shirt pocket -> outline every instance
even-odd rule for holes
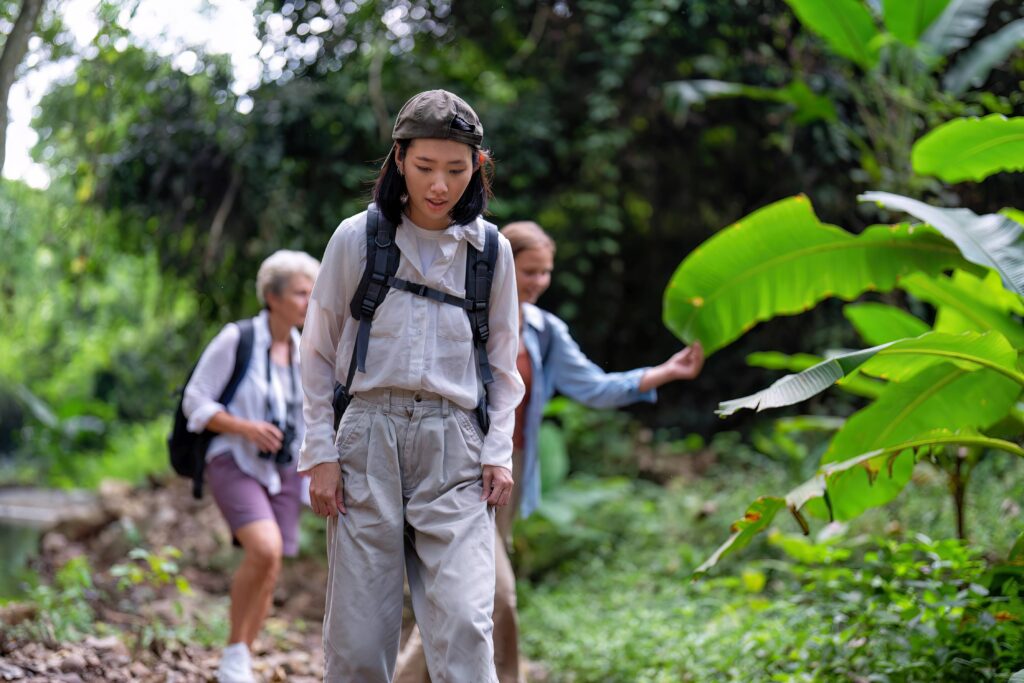
[[[473,336],[468,314],[464,309],[448,304],[440,304],[438,312],[437,331],[438,336],[452,341],[465,342],[472,341]]]
[[[372,324],[370,333],[372,337],[400,338],[406,335],[410,313],[410,295],[391,289],[387,294],[383,302],[377,307]]]

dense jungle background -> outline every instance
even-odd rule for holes
[[[564,318],[587,355],[608,371],[658,364],[692,338],[674,319],[666,289],[683,260],[724,228],[775,202],[803,194],[821,221],[860,236],[872,224],[903,220],[856,196],[876,189],[985,215],[1021,203],[1021,162],[971,183],[918,172],[910,163],[913,144],[953,118],[1024,115],[1024,5],[1015,0],[475,0],[251,1],[261,74],[251,89],[238,89],[234,63],[212,43],[159,48],[130,29],[145,1],[100,0],[91,11],[97,30],[83,43],[60,1],[0,1],[0,96],[47,65],[65,65],[34,112],[32,157],[48,171],[45,188],[10,178],[0,181],[0,561],[0,678],[18,680],[207,680],[226,631],[227,580],[237,556],[210,500],[195,504],[168,467],[165,443],[178,389],[204,345],[226,322],[257,313],[254,279],[260,260],[280,247],[320,254],[340,220],[364,208],[399,106],[414,93],[431,86],[459,92],[479,112],[496,166],[491,222],[536,219],[558,242],[553,285],[539,303]],[[844,308],[844,299],[896,308],[939,330],[935,297],[880,285],[742,321],[743,335],[720,343],[697,381],[664,386],[655,405],[599,412],[557,398],[543,432],[545,504],[517,527],[515,551],[529,676],[536,681],[1006,681],[1024,665],[1023,606],[1018,587],[1024,468],[1019,456],[985,448],[933,453],[906,472],[912,485],[861,514],[811,519],[809,537],[787,518],[694,583],[692,577],[756,497],[786,491],[814,474],[834,432],[876,395],[832,390],[776,414],[715,415],[719,402],[756,392],[794,367],[796,355],[872,346]],[[322,521],[306,515],[301,559],[287,567],[261,653],[265,681],[318,676],[323,563]],[[11,512],[26,507],[86,510],[29,524]],[[1006,326],[1020,328],[1020,298],[1005,306]],[[764,299],[767,284],[752,278],[746,296]],[[195,22],[222,3],[200,2]],[[764,350],[782,355],[748,363],[748,355]],[[978,289],[982,302],[1010,294]],[[1020,445],[1016,427],[1004,439]]]

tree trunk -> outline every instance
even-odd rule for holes
[[[15,80],[16,71],[28,49],[28,44],[43,6],[45,0],[23,0],[19,14],[0,54],[0,174],[2,172],[6,156],[6,133],[9,119],[8,110],[8,97]]]

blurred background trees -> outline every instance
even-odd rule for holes
[[[969,43],[983,41],[1024,16],[1020,3],[1005,0],[968,3],[980,17],[967,39],[919,64],[909,44],[858,59],[822,39],[798,1],[673,0],[479,1],[470,8],[437,0],[257,2],[255,10],[263,76],[255,89],[238,94],[230,57],[194,46],[167,56],[132,38],[127,26],[138,1],[104,0],[98,6],[99,32],[77,51],[78,67],[45,96],[34,124],[39,137],[32,154],[49,169],[53,183],[43,194],[3,185],[16,239],[6,239],[0,280],[9,293],[5,318],[12,319],[29,281],[68,284],[72,319],[90,312],[84,284],[115,280],[118,257],[154,264],[153,319],[161,321],[149,347],[122,345],[141,365],[129,373],[111,351],[78,378],[75,391],[119,397],[133,386],[128,374],[157,379],[161,398],[169,394],[202,344],[225,321],[255,312],[252,282],[258,262],[274,248],[298,248],[319,256],[337,222],[364,207],[378,163],[388,150],[392,117],[408,96],[429,86],[456,90],[479,110],[497,166],[492,222],[537,219],[559,241],[554,284],[542,303],[567,319],[585,350],[606,369],[622,369],[660,361],[680,345],[661,323],[662,292],[675,267],[691,249],[721,227],[771,201],[806,191],[823,220],[858,230],[869,222],[854,201],[857,191],[891,182],[903,189],[910,143],[933,124],[957,115],[1020,112],[1024,57],[1013,49],[962,95],[941,93],[941,76],[956,68]],[[712,408],[721,397],[749,394],[764,381],[748,372],[731,371],[749,351],[769,348],[785,352],[849,344],[838,307],[825,305],[799,318],[766,324],[718,354],[698,383],[664,388],[659,406],[636,409],[650,425],[709,436],[720,427]],[[933,183],[909,187],[918,194],[943,193],[946,205],[965,201],[980,213],[1011,203],[1011,182],[998,176],[978,185],[946,187]],[[52,318],[48,341],[26,328],[13,345],[65,364],[75,340]],[[73,52],[53,7],[38,22],[36,48],[51,60]],[[46,393],[21,353],[9,361],[7,381]],[[681,85],[711,81],[748,87],[754,101]],[[155,397],[115,407],[115,413],[160,417]],[[891,101],[902,105],[898,130],[870,116]],[[881,29],[883,2],[859,3]],[[5,3],[2,17],[14,17],[21,3]],[[140,295],[131,286],[118,295],[125,303]],[[44,397],[59,404],[67,390]],[[915,29],[898,26],[897,35],[912,36]]]

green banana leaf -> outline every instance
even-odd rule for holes
[[[774,519],[778,512],[786,507],[786,502],[784,498],[774,497],[761,497],[754,501],[748,508],[743,517],[732,524],[730,528],[731,537],[721,546],[703,563],[694,571],[692,578],[696,580],[703,576],[710,568],[714,566],[725,556],[746,547],[755,536],[766,529]]]
[[[891,447],[937,429],[983,429],[999,422],[1012,410],[1021,392],[1021,384],[988,368],[972,371],[952,363],[943,363],[927,368],[906,381],[890,384],[875,402],[851,416],[834,438],[822,459],[822,465],[847,460],[860,454]],[[845,479],[830,487],[832,512],[835,519],[850,520],[871,507],[883,505],[897,496],[909,480],[913,470],[912,461],[898,461],[890,476],[871,485],[860,479]],[[810,508],[813,513],[824,514],[819,504]]]
[[[951,0],[940,16],[930,25],[921,38],[925,56],[932,59],[948,55],[967,46],[970,40],[984,25],[990,8],[995,0]]]
[[[826,507],[835,504],[837,496],[844,494],[837,489],[849,488],[836,485],[847,480],[859,480],[866,486],[877,485],[881,479],[890,478],[899,462],[908,462],[912,468],[916,455],[923,449],[950,446],[966,446],[1003,451],[1024,458],[1024,449],[1012,442],[989,437],[970,430],[952,431],[945,428],[924,433],[900,443],[858,455],[843,461],[824,466],[811,478],[782,497],[762,496],[749,506],[743,518],[734,523],[730,529],[731,535],[710,557],[695,570],[692,576],[694,580],[701,578],[724,557],[746,547],[756,534],[766,529],[782,509],[789,509],[806,534],[808,529],[801,513],[802,509],[813,503]]]
[[[953,245],[932,230],[904,225],[871,227],[858,236],[819,221],[808,199],[801,194],[766,206],[719,232],[688,255],[673,275],[664,294],[663,318],[667,327],[683,341],[701,340],[708,354],[727,345],[759,322],[808,310],[825,298],[835,296],[849,301],[867,290],[890,291],[900,278],[914,272],[936,273],[967,265]]]
[[[867,192],[857,198],[861,201],[874,202],[888,209],[909,213],[935,228],[956,245],[967,260],[998,272],[1005,286],[1018,294],[1024,294],[1024,226],[1002,214],[988,214],[980,216],[965,208],[952,209],[935,207],[904,196],[883,192]]]
[[[936,307],[938,311],[935,330],[950,333],[970,330],[983,331],[994,330],[1006,337],[1015,348],[1024,348],[1024,329],[1019,322],[1010,315],[1011,311],[1018,312],[1012,307],[999,294],[989,293],[989,286],[974,286],[980,280],[962,271],[956,271],[952,278],[944,276],[932,277],[914,274],[903,279],[900,286],[911,295]],[[999,291],[1009,297],[1018,297],[999,286]]]
[[[722,402],[716,412],[721,416],[728,416],[744,408],[758,411],[795,404],[816,395],[865,365],[863,372],[892,381],[904,381],[937,362],[948,361],[969,371],[984,367],[1002,375],[1024,387],[1024,376],[1015,371],[1016,353],[1007,340],[996,332],[951,335],[929,332],[918,337],[885,344],[836,356],[798,373],[785,376],[763,390],[749,396]]]
[[[883,5],[884,10],[883,17],[886,28],[902,42],[910,46],[916,45],[920,37],[924,32],[941,14],[948,4],[950,0],[884,0]]]
[[[919,337],[895,343],[882,351],[863,365],[861,371],[865,374],[894,382],[905,381],[927,368],[941,362],[950,362],[968,371],[987,368],[1018,382],[1024,387],[1024,376],[1015,370],[1016,351],[1004,336],[992,331],[982,333],[968,331],[954,335],[937,332],[929,332]]]
[[[900,308],[879,303],[860,303],[845,306],[843,310],[844,315],[852,324],[865,343],[874,346],[902,339],[920,336],[929,330],[928,324]]]
[[[775,370],[786,370],[792,372],[800,372],[824,362],[822,358],[809,354],[800,353],[791,355],[778,352],[755,352],[747,356],[746,361],[749,366]],[[855,373],[837,380],[836,386],[843,389],[849,393],[866,398],[877,398],[884,387],[884,383],[864,376],[859,373]]]
[[[946,91],[954,95],[961,95],[970,88],[982,86],[994,67],[1004,62],[1007,58],[1024,40],[1024,19],[1019,19],[1004,26],[997,32],[981,40],[970,48],[943,77],[943,86]]]
[[[569,471],[569,459],[563,432],[557,425],[550,421],[544,421],[541,425],[538,440],[538,453],[540,461],[541,487],[542,492],[546,494],[552,492],[561,486],[565,481]]]
[[[859,0],[786,0],[802,24],[811,31],[821,37],[834,52],[853,61],[864,69],[869,70],[877,64],[879,55],[878,38],[880,34],[868,9]]]
[[[768,88],[709,79],[695,79],[668,82],[664,86],[666,107],[678,117],[681,121],[685,121],[691,107],[704,104],[709,100],[736,97],[745,97],[750,99],[777,102],[794,107],[793,118],[796,123],[803,125],[819,120],[836,121],[837,115],[834,104],[828,97],[815,94],[804,81],[797,79],[782,88]]]
[[[976,117],[955,119],[932,130],[915,143],[912,150],[912,165],[917,174],[935,176],[946,182],[953,183],[969,180],[979,182],[996,173],[1024,171],[1024,117],[1007,118],[997,113],[981,118]]]

